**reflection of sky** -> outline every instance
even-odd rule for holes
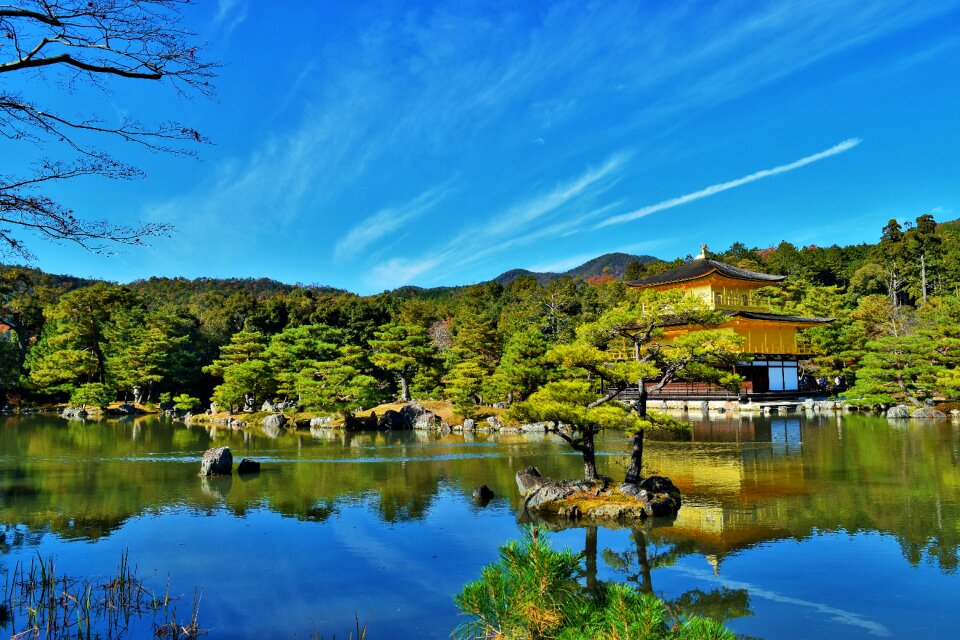
[[[764,544],[725,558],[716,576],[701,556],[687,556],[674,566],[653,573],[654,586],[658,595],[672,599],[691,587],[707,591],[724,587],[748,590],[754,616],[731,622],[730,626],[738,633],[766,638],[802,637],[809,638],[853,638],[946,636],[956,623],[957,577],[923,564],[905,571],[900,547],[892,536],[866,532],[850,533],[821,532],[805,540],[783,540]]]
[[[76,575],[97,575],[115,568],[125,548],[141,574],[160,588],[169,574],[173,592],[184,597],[180,607],[188,611],[194,586],[201,591],[200,620],[212,638],[306,637],[315,628],[326,636],[347,637],[357,615],[368,624],[370,637],[446,637],[459,622],[452,597],[465,583],[478,577],[480,567],[496,558],[498,545],[519,533],[510,507],[475,510],[465,497],[445,488],[423,520],[385,525],[367,505],[345,506],[325,523],[302,522],[265,510],[252,510],[242,518],[220,510],[209,516],[178,509],[132,519],[113,535],[96,543],[66,544],[46,535],[38,552],[56,555],[58,571]],[[17,549],[29,562],[33,549]]]

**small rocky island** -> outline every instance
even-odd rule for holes
[[[669,478],[658,476],[651,476],[636,484],[623,483],[615,486],[606,478],[595,482],[583,480],[554,481],[542,476],[535,467],[528,467],[516,473],[516,480],[520,493],[525,499],[524,508],[537,513],[575,520],[593,521],[638,520],[650,517],[674,517],[681,506],[681,494]]]

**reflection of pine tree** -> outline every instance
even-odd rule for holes
[[[675,543],[662,547],[654,543],[652,550],[648,548],[647,534],[641,528],[633,528],[631,536],[636,547],[632,551],[616,552],[609,549],[604,550],[603,557],[608,566],[625,576],[626,581],[636,584],[640,592],[653,594],[652,570],[673,565],[681,558],[698,552],[692,542]],[[666,601],[669,610],[685,617],[696,615],[714,619],[723,622],[736,618],[753,616],[749,604],[749,593],[745,590],[722,587],[706,592],[696,589],[686,591],[677,598]],[[590,545],[584,553],[589,553]]]

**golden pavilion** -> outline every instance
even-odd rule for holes
[[[627,282],[628,286],[640,289],[647,288],[663,291],[681,288],[687,295],[700,297],[711,308],[721,312],[729,318],[718,328],[730,329],[744,338],[744,352],[753,356],[752,362],[743,362],[735,368],[745,379],[740,394],[795,393],[801,390],[798,364],[802,357],[811,353],[802,336],[803,329],[832,322],[833,318],[813,318],[772,313],[766,300],[758,294],[758,290],[782,282],[787,276],[765,274],[726,264],[707,258],[707,246],[702,244],[700,253],[697,257],[674,269],[642,280]],[[666,340],[700,328],[688,325],[664,327]]]

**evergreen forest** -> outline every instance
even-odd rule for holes
[[[344,414],[399,399],[450,399],[465,418],[483,405],[512,405],[560,383],[595,399],[595,390],[638,375],[653,380],[707,379],[724,385],[737,383],[722,365],[736,359],[737,344],[715,334],[687,347],[683,358],[646,358],[646,370],[601,367],[619,328],[651,303],[624,284],[677,267],[683,260],[632,260],[618,276],[607,267],[586,278],[565,276],[544,283],[529,274],[467,286],[426,289],[407,287],[366,297],[327,287],[284,284],[266,279],[153,278],[122,284],[54,275],[21,265],[0,267],[0,305],[5,339],[0,342],[0,385],[9,406],[65,402],[102,407],[116,401],[174,404],[184,410],[206,409],[211,401],[221,408],[238,409],[268,400],[287,401],[317,413]],[[930,214],[903,225],[893,219],[880,230],[876,244],[799,246],[786,241],[770,247],[749,247],[739,242],[708,257],[755,271],[789,275],[784,284],[763,289],[765,301],[774,313],[834,318],[834,322],[804,332],[815,355],[803,364],[806,374],[831,380],[842,374],[847,400],[864,405],[917,404],[960,398],[960,221],[938,223]],[[698,321],[709,327],[720,322],[701,309]],[[650,345],[656,345],[656,318],[651,319]],[[679,314],[677,300],[666,306],[661,296],[659,305]]]

